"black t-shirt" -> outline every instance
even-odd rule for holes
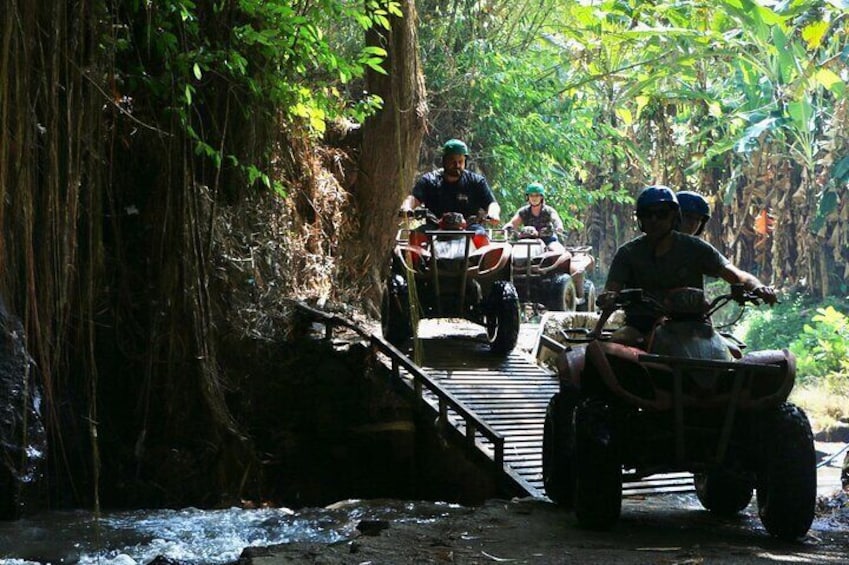
[[[607,278],[608,282],[618,283],[623,288],[638,288],[660,301],[667,290],[684,287],[704,288],[703,279],[704,275],[718,277],[725,266],[730,263],[718,250],[702,239],[677,232],[672,232],[673,242],[669,251],[657,257],[645,236],[641,236],[625,244],[618,249],[612,261]],[[626,310],[626,323],[639,327],[653,322],[657,315],[648,305],[642,304],[631,307]]]
[[[465,216],[476,215],[481,209],[485,211],[495,198],[484,176],[468,171],[464,171],[458,181],[453,183],[448,182],[444,179],[442,169],[423,174],[413,187],[412,195],[439,218],[446,212],[459,212]]]

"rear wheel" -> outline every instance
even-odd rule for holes
[[[519,298],[515,287],[508,281],[495,281],[491,288],[484,307],[485,313],[485,318],[484,322],[491,351],[497,353],[506,353],[512,350],[517,343],[520,323],[519,310]]]
[[[573,505],[574,495],[574,438],[573,417],[575,405],[575,390],[564,390],[554,395],[548,405],[545,418],[542,457],[542,465],[543,481],[546,494],[552,501],[561,506],[571,509]]]
[[[762,439],[764,445],[763,458],[757,477],[757,490],[758,512],[764,526],[771,535],[784,539],[796,539],[806,534],[813,520],[816,500],[816,462],[813,436],[809,421],[801,409],[790,403],[784,403],[765,415]]]
[[[704,508],[719,515],[726,516],[731,516],[736,514],[747,507],[751,501],[753,493],[753,488],[750,482],[723,469],[715,469],[705,473],[698,473],[694,475],[694,481],[697,496]]]
[[[575,409],[575,488],[574,499],[576,516],[579,524],[584,527],[594,529],[610,529],[617,521],[621,512],[622,484],[621,463],[615,440],[610,409],[600,401],[585,401]]]
[[[596,308],[597,291],[593,282],[589,280],[585,280],[583,284],[583,300],[578,307],[578,311],[590,312],[594,312]]]
[[[410,312],[408,286],[400,275],[390,275],[383,293],[381,303],[381,327],[384,339],[396,347],[400,347],[413,336]]]
[[[577,296],[575,284],[571,276],[566,274],[560,274],[553,280],[546,305],[546,308],[551,311],[575,311],[577,303]]]

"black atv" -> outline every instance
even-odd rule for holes
[[[484,326],[491,351],[498,353],[510,352],[517,344],[519,328],[519,299],[516,289],[510,279],[510,256],[512,248],[501,230],[467,230],[467,226],[477,222],[477,218],[464,218],[461,214],[448,213],[437,219],[428,210],[418,209],[417,218],[428,220],[433,229],[402,229],[398,231],[389,274],[384,289],[381,308],[381,321],[384,338],[397,347],[402,347],[414,334],[418,321],[427,318],[463,318]]]
[[[703,507],[719,515],[733,515],[747,507],[756,491],[759,515],[766,530],[773,536],[791,540],[805,535],[812,523],[816,498],[816,467],[813,437],[809,421],[801,409],[786,401],[795,381],[795,358],[786,350],[759,351],[743,355],[739,344],[718,333],[710,323],[710,315],[728,302],[759,304],[759,298],[735,284],[728,293],[708,304],[701,289],[679,289],[668,293],[662,303],[642,294],[641,290],[620,291],[616,303],[604,309],[596,329],[567,331],[570,345],[558,360],[560,391],[549,402],[544,426],[543,473],[546,492],[555,503],[574,509],[580,525],[602,529],[612,527],[620,516],[623,479],[634,481],[657,473],[690,472],[694,474],[696,493]],[[643,349],[613,342],[602,330],[607,315],[617,307],[649,302],[661,314]]]

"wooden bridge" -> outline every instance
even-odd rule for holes
[[[529,351],[536,350],[540,325],[523,324],[520,339],[527,346],[518,348],[506,356],[493,355],[474,329],[464,328],[449,334],[421,331],[417,351],[401,351],[387,342],[378,334],[367,332],[344,319],[300,305],[300,309],[314,320],[324,324],[327,337],[331,336],[334,327],[342,325],[359,332],[382,355],[393,376],[410,389],[421,409],[430,411],[442,426],[463,438],[466,449],[491,461],[512,491],[520,495],[545,497],[542,479],[542,442],[545,413],[549,400],[559,389],[557,376],[539,365]],[[622,484],[624,494],[692,490],[692,477],[688,473],[654,477],[641,481]]]

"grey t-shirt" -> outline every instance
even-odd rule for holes
[[[607,281],[617,283],[623,288],[640,288],[647,294],[661,300],[666,291],[683,287],[704,288],[703,279],[704,275],[718,277],[725,266],[731,263],[718,250],[702,239],[672,231],[673,242],[670,251],[657,257],[645,236],[641,236],[621,246],[617,251],[611,263]],[[657,314],[647,305],[638,305],[626,309],[626,322],[641,329],[652,324]]]

